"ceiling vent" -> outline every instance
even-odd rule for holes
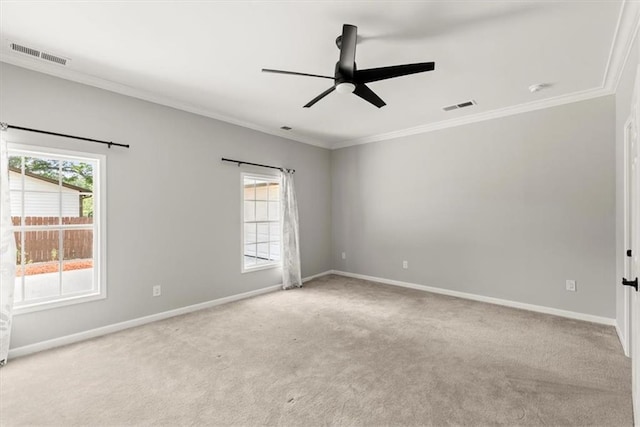
[[[40,57],[40,51],[27,47],[13,43],[11,43],[10,46],[12,50],[17,52],[36,57]]]
[[[441,108],[445,111],[450,111],[463,108],[469,107],[477,104],[474,100],[470,100],[457,104],[455,104]]]
[[[12,51],[51,62],[61,65],[67,65],[68,59],[29,47],[14,43],[10,43],[10,47]]]
[[[48,53],[42,52],[40,58],[46,60],[62,65],[66,65],[67,61],[67,59],[54,55]]]

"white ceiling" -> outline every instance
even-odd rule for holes
[[[308,1],[215,2],[197,1],[90,1],[0,2],[1,60],[7,62],[146,99],[308,143],[332,148],[381,139],[610,93],[637,25],[637,16],[629,17],[630,2],[620,0],[598,1],[475,1]],[[333,93],[308,110],[301,107],[332,84],[331,80],[262,73],[261,68],[273,68],[332,76],[339,54],[335,41],[345,23],[358,26],[357,65],[361,69],[415,62],[436,61],[435,71],[368,84],[388,104],[380,110],[355,96]],[[11,52],[7,46],[12,41],[72,59],[65,67]],[[479,105],[463,110],[443,112],[441,107],[473,99]],[[532,94],[527,88],[534,83],[551,84],[548,89]],[[278,129],[285,124],[294,129],[287,132]]]

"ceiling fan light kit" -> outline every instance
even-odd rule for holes
[[[336,91],[341,94],[346,94],[353,93],[356,87],[355,84],[347,82],[343,82],[336,85]]]
[[[355,60],[355,54],[357,38],[357,26],[345,24],[341,35],[336,40],[336,44],[340,51],[339,61],[336,63],[334,77],[304,73],[271,69],[261,69],[265,72],[333,79],[334,85],[307,103],[303,108],[309,108],[333,91],[343,94],[352,93],[379,108],[387,104],[365,84],[368,83],[402,76],[435,70],[435,62],[427,62],[384,67],[361,70],[357,70]]]

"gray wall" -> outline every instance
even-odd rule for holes
[[[591,100],[388,141],[344,148],[332,152],[333,266],[338,270],[409,282],[612,318],[615,314],[616,263],[615,256],[615,177],[614,96],[607,96]],[[565,279],[577,279],[578,291],[574,293],[565,291]],[[402,260],[409,260],[409,269],[402,270]],[[346,261],[340,258],[343,251],[348,255]]]
[[[622,236],[614,191],[621,144],[614,145],[615,126],[626,120],[632,83],[628,64],[616,97],[612,96],[394,140],[340,149],[332,152],[1,63],[0,68],[0,116],[4,122],[132,144],[129,150],[11,131],[7,135],[8,140],[106,154],[108,169],[108,299],[99,301],[15,316],[12,348],[280,283],[279,269],[241,274],[239,254],[240,168],[218,161],[223,156],[295,167],[300,212],[303,277],[319,273],[331,268],[614,318],[616,312],[616,236]],[[565,292],[564,280],[577,279],[578,293]],[[163,297],[150,297],[153,284],[163,285]],[[193,207],[189,217],[182,215],[185,203]],[[402,260],[409,260],[409,270],[402,270]],[[637,64],[636,48],[629,64]]]
[[[222,156],[295,168],[301,232],[302,276],[313,275],[331,269],[330,151],[254,131],[196,115],[15,67],[2,63],[0,67],[0,109],[2,121],[18,125],[132,144],[130,149],[104,147],[99,145],[53,137],[39,137],[31,133],[11,131],[5,136],[9,141],[32,143],[67,149],[107,154],[108,298],[104,300],[15,316],[11,344],[13,348],[185,306],[281,283],[280,270],[274,269],[244,274],[240,273],[240,167],[219,161]],[[152,298],[151,291],[154,284],[162,284],[162,297]],[[184,205],[192,206],[190,214],[184,215]]]
[[[616,169],[616,273],[617,280],[616,295],[616,315],[617,322],[624,336],[629,332],[624,329],[624,291],[622,285],[619,285],[624,275],[625,250],[624,243],[624,131],[624,125],[630,114],[632,96],[639,59],[638,52],[640,45],[636,36],[617,88],[615,97],[616,105],[616,155],[615,159]]]

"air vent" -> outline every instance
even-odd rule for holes
[[[10,43],[10,47],[13,51],[51,62],[61,65],[67,65],[68,59],[63,57],[44,52],[33,48],[14,43]]]
[[[27,47],[15,43],[11,43],[10,45],[11,49],[17,52],[37,57],[40,57],[40,51]]]
[[[463,108],[469,107],[477,104],[474,100],[470,100],[461,103],[443,107],[442,109],[445,111],[450,111]]]
[[[66,65],[67,60],[64,58],[47,53],[43,52],[42,52],[40,58],[49,61],[62,65]]]

